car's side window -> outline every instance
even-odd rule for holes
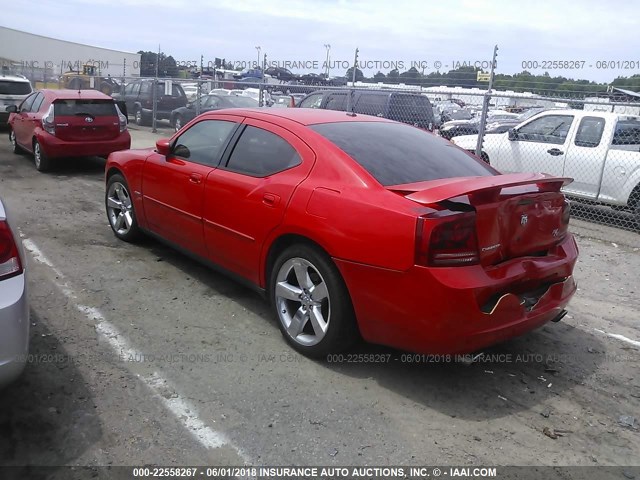
[[[226,165],[226,169],[256,177],[265,177],[280,172],[298,165],[302,162],[301,158],[294,148],[283,138],[273,133],[263,129],[251,126],[247,126],[238,140]]]
[[[140,85],[140,94],[146,94],[150,92],[151,90],[151,86],[149,82],[145,82]]]
[[[570,128],[573,121],[574,117],[570,115],[548,115],[532,121],[518,129],[518,140],[555,144],[559,145],[564,144]]]
[[[330,95],[326,105],[326,109],[333,110],[342,111],[346,111],[346,103],[347,95],[344,93],[335,93]]]
[[[133,86],[132,93],[134,95],[138,95],[140,91],[141,85],[141,83],[140,82],[136,82]]]
[[[126,85],[125,90],[125,95],[134,93],[133,92],[134,84],[132,83],[130,83]]]
[[[388,97],[387,95],[373,94],[361,94],[355,105],[354,111],[357,113],[375,116],[381,116],[384,114],[385,104]]]
[[[173,156],[197,163],[210,166],[217,166],[230,136],[238,124],[230,121],[214,120],[204,120],[195,124],[186,130],[173,142],[172,151]]]
[[[584,117],[581,121],[576,134],[575,145],[584,147],[595,148],[600,144],[605,124],[604,118],[600,117]]]
[[[640,143],[640,122],[632,117],[624,120],[619,120],[616,125],[612,141],[612,148],[621,149],[628,149],[637,151],[638,146]]]
[[[30,109],[31,112],[38,112],[44,100],[44,96],[42,93],[38,93],[35,98],[33,103]]]
[[[32,105],[37,95],[36,93],[33,93],[24,100],[20,106],[19,109],[20,112],[29,112]]]
[[[302,108],[320,108],[322,102],[323,94],[314,94],[316,95],[312,95],[301,101],[300,106]]]

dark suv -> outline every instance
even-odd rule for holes
[[[136,124],[143,125],[150,123],[152,119],[153,107],[153,85],[155,81],[152,79],[140,79],[127,84],[124,90],[124,94],[120,93],[112,95],[117,100],[125,101],[126,106],[126,110],[129,115],[133,115]],[[158,81],[156,85],[157,93],[157,108],[156,119],[170,119],[172,110],[181,107],[186,106],[188,102],[186,95],[182,87],[176,83],[172,83],[170,96],[165,94],[165,81]]]
[[[301,100],[297,106],[301,108],[317,108],[344,111],[349,110],[349,95],[351,95],[351,110],[356,113],[382,117],[416,126],[433,132],[436,123],[431,103],[425,95],[400,92],[371,91],[365,90],[342,91],[336,90],[334,91],[319,91],[311,93]]]

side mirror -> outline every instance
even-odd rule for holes
[[[18,111],[18,109],[16,105],[10,105],[5,108],[5,111],[12,113],[17,113]]]
[[[165,138],[161,139],[159,139],[156,143],[156,152],[161,155],[167,156],[170,152],[170,143],[169,139]]]
[[[514,141],[518,139],[518,133],[516,129],[514,128],[512,128],[508,130],[508,138],[510,141]]]

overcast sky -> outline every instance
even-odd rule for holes
[[[548,69],[549,74],[607,82],[618,76],[628,76],[640,73],[639,30],[640,3],[616,0],[544,1],[529,2],[498,0],[487,2],[467,0],[449,0],[445,2],[369,0],[270,0],[264,1],[230,0],[57,0],[49,1],[27,2],[4,3],[0,25],[56,38],[126,51],[155,50],[159,47],[179,61],[199,61],[204,54],[205,64],[219,56],[242,64],[257,60],[257,45],[271,62],[317,62],[317,73],[321,73],[326,55],[325,44],[331,44],[332,75],[344,75],[346,62],[352,62],[355,48],[359,47],[360,59],[372,66],[364,72],[370,75],[394,62],[408,70],[412,61],[419,61],[427,74],[440,62],[442,72],[451,69],[455,62],[490,62],[495,43],[499,45],[497,74],[521,72],[525,61],[584,61],[584,68],[576,70]],[[601,61],[632,61],[609,69],[596,68]],[[543,74],[543,69],[527,68],[533,73]]]

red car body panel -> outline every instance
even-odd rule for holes
[[[423,353],[456,353],[471,352],[535,328],[559,316],[576,290],[572,275],[578,252],[574,237],[555,227],[558,238],[541,240],[515,238],[512,243],[493,248],[489,242],[511,238],[514,215],[522,215],[523,204],[529,209],[533,229],[552,229],[562,208],[559,188],[569,180],[534,174],[523,174],[439,180],[387,187],[380,185],[356,160],[306,125],[339,122],[391,122],[385,119],[325,110],[281,109],[271,111],[244,109],[214,111],[197,117],[172,137],[171,142],[197,122],[207,119],[233,120],[265,129],[287,140],[303,159],[299,166],[259,179],[221,168],[207,167],[160,155],[152,149],[117,152],[108,157],[106,176],[118,171],[125,176],[133,195],[139,225],[208,262],[213,263],[262,289],[267,288],[268,264],[271,247],[288,234],[303,237],[320,246],[332,257],[347,285],[362,335],[367,341]],[[416,265],[417,218],[438,211],[437,202],[466,195],[477,211],[479,247],[485,248],[476,265],[450,267],[429,267]],[[491,221],[489,215],[500,209],[501,222]],[[549,250],[545,256],[525,253],[539,249]],[[527,296],[536,296],[533,304],[525,304]],[[194,174],[201,180],[193,184]]]
[[[112,98],[98,91],[92,90],[50,90],[45,89],[38,91],[45,96],[37,112],[23,112],[11,113],[8,122],[15,133],[17,143],[27,151],[33,152],[33,141],[37,140],[45,154],[50,158],[89,156],[107,156],[113,152],[130,148],[131,144],[131,138],[127,129],[120,133],[117,118],[115,125],[113,118],[96,116],[91,123],[86,123],[83,116],[55,116],[56,131],[55,135],[48,132],[43,128],[42,121],[52,103],[58,100],[112,100]]]

